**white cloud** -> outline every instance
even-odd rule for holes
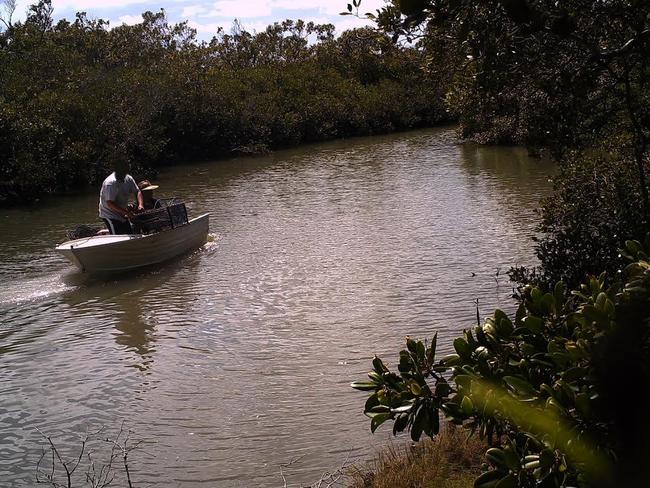
[[[226,23],[221,22],[207,23],[201,23],[191,20],[188,21],[188,26],[196,30],[199,38],[202,39],[210,39],[217,34],[217,33],[221,27],[225,32],[229,32],[231,25]]]
[[[183,8],[181,15],[182,19],[200,16],[208,12],[208,9],[203,5],[190,5],[192,6],[187,6]]]
[[[143,19],[141,15],[124,15],[119,17],[119,22],[116,23],[116,25],[124,24],[129,25],[133,25],[141,23]]]
[[[350,17],[341,17],[341,20],[330,20],[330,23],[333,23],[335,27],[335,31],[337,36],[346,30],[368,26],[372,26],[375,24],[368,19],[361,19]]]
[[[53,0],[52,3],[55,11],[68,10],[80,11],[95,10],[103,10],[116,9],[136,4],[150,3],[153,0]]]
[[[269,21],[242,22],[243,27],[250,33],[256,32],[257,33],[263,32],[267,27],[275,22],[274,20],[267,20]]]
[[[188,26],[196,30],[199,39],[208,40],[215,36],[218,32],[220,27],[225,34],[230,34],[233,26],[233,21],[213,22],[202,23],[192,20],[188,20]],[[242,25],[245,30],[251,33],[264,31],[268,25],[273,23],[273,21],[256,21],[254,22],[242,22]]]
[[[190,26],[196,29],[200,39],[210,39],[221,26],[225,32],[230,32],[234,19],[238,19],[249,32],[260,32],[274,22],[279,22],[287,18],[299,18],[317,23],[331,23],[335,25],[337,35],[347,29],[372,24],[366,19],[339,15],[351,0],[153,0],[53,0],[55,20],[63,16],[70,17],[70,12],[85,11],[94,16],[112,19],[111,25],[127,24],[132,25],[142,21],[140,13],[146,10],[157,10],[161,7],[165,8],[171,22],[188,20]],[[385,5],[385,0],[362,0],[359,11],[362,15]],[[18,0],[14,20],[24,20],[26,10],[38,0]]]
[[[320,13],[331,15],[338,15],[341,11],[346,11],[346,7],[348,3],[352,3],[352,0],[331,0],[327,1],[323,0],[269,0],[270,7],[288,10],[316,10]],[[386,0],[362,0],[359,11],[362,15],[368,12],[373,12],[378,8],[380,8],[386,4]]]
[[[228,18],[235,19],[233,18],[242,19],[249,18],[266,17],[272,15],[272,9],[269,0],[251,0],[246,2],[242,2],[238,0],[221,0],[214,3],[214,7],[212,11],[205,16]]]

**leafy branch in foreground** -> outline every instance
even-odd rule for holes
[[[371,392],[363,410],[371,419],[372,432],[388,420],[393,420],[393,433],[410,430],[412,440],[419,440],[423,434],[433,437],[440,431],[440,416],[486,438],[491,447],[486,454],[491,467],[475,481],[476,487],[516,487],[613,486],[614,481],[625,486],[635,486],[648,475],[645,457],[650,451],[645,403],[640,400],[640,391],[650,379],[650,265],[640,243],[628,241],[624,254],[635,261],[625,269],[626,284],[605,288],[605,276],[592,277],[578,289],[568,295],[560,282],[552,292],[544,293],[538,288],[527,286],[514,320],[498,309],[481,325],[466,331],[452,343],[457,353],[436,359],[436,336],[430,344],[407,338],[406,349],[401,351],[397,374],[391,371],[380,358],[375,357],[368,381],[351,383],[353,388]]]

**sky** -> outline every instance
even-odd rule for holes
[[[248,31],[263,31],[269,24],[287,19],[301,19],[318,23],[330,23],[335,24],[337,35],[344,30],[371,24],[365,19],[339,15],[352,0],[52,0],[55,19],[74,19],[76,12],[85,11],[89,18],[98,18],[109,20],[112,27],[125,23],[130,25],[140,22],[142,12],[164,9],[170,22],[174,23],[187,20],[190,26],[197,30],[199,39],[210,40],[220,26],[228,33],[235,19],[239,20]],[[372,12],[384,5],[384,0],[362,0],[359,13]],[[23,20],[28,6],[38,0],[18,0],[14,20]]]

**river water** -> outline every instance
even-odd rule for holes
[[[140,446],[128,455],[134,486],[179,487],[277,487],[309,485],[347,461],[360,461],[388,442],[390,427],[372,435],[362,411],[365,395],[349,388],[349,381],[363,379],[375,352],[394,365],[405,335],[424,338],[438,331],[441,350],[449,353],[453,336],[476,321],[475,298],[484,316],[496,307],[512,310],[506,273],[508,266],[534,264],[532,241],[539,199],[550,192],[551,164],[527,158],[523,149],[457,145],[453,129],[443,128],[377,137],[338,141],[277,152],[267,157],[185,165],[161,173],[159,194],[184,197],[191,214],[210,212],[210,241],[199,251],[166,264],[128,275],[92,277],[78,273],[52,251],[69,227],[96,219],[96,195],[57,198],[37,208],[0,211],[0,487],[32,487],[44,439],[38,430],[52,438],[65,460],[74,457],[81,444],[78,434],[102,427],[112,439],[122,427]],[[93,446],[96,466],[111,449],[100,441]]]

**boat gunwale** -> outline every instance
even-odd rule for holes
[[[56,251],[64,252],[69,251],[86,250],[101,246],[106,248],[118,245],[122,245],[129,242],[150,238],[156,236],[163,235],[168,232],[183,228],[199,221],[207,217],[209,217],[210,213],[205,213],[189,220],[186,224],[150,234],[124,234],[123,236],[128,237],[128,239],[121,239],[113,242],[101,243],[92,246],[78,247],[74,247],[73,244],[78,241],[82,241],[87,242],[92,239],[100,238],[115,237],[115,234],[105,236],[103,235],[99,235],[67,241],[60,244],[55,247]]]

